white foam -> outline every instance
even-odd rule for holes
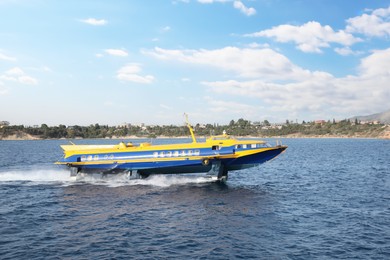
[[[129,180],[125,183],[121,182],[111,183],[110,187],[111,186],[115,186],[116,185],[120,186],[127,185],[147,185],[161,187],[169,187],[175,185],[198,184],[212,182],[216,181],[208,177],[200,176],[194,176],[172,175],[153,175],[145,179],[141,179]]]
[[[145,179],[129,179],[124,175],[114,175],[106,178],[102,178],[98,175],[82,175],[77,177],[77,181],[80,182],[91,183],[89,184],[105,185],[111,187],[131,186],[138,185],[152,186],[163,187],[169,187],[174,185],[197,184],[203,183],[214,182],[214,180],[208,177],[198,176],[169,175],[153,175]]]
[[[60,182],[71,181],[70,175],[68,171],[63,170],[43,169],[28,169],[24,171],[20,170],[4,172],[0,172],[0,182],[11,181],[22,181],[43,182]]]
[[[0,182],[27,181],[31,185],[37,184],[54,183],[52,182],[60,183],[65,186],[80,184],[85,184],[102,185],[110,187],[132,186],[137,185],[164,187],[169,187],[175,185],[197,184],[215,182],[215,179],[206,176],[186,175],[153,175],[145,179],[128,179],[126,175],[114,175],[103,177],[99,174],[83,174],[76,177],[71,177],[70,172],[66,170],[50,169],[27,169],[25,170],[19,170],[3,172],[0,172]]]

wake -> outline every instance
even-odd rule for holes
[[[198,184],[215,182],[215,180],[206,176],[188,175],[153,175],[145,179],[128,179],[126,175],[114,175],[107,177],[103,177],[99,174],[82,174],[75,177],[71,177],[69,171],[65,170],[51,169],[27,169],[25,170],[19,170],[0,172],[0,185],[7,183],[18,183],[22,185],[59,184],[63,186],[80,185],[84,184],[101,185],[111,187],[131,186],[140,185],[146,186],[167,187],[178,185]]]
[[[0,172],[0,182],[26,181],[35,182],[62,182],[71,181],[71,179],[68,171],[42,169],[29,169],[25,170],[19,170],[3,172]]]

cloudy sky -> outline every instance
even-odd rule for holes
[[[8,121],[12,124],[84,125],[99,124],[117,125],[124,122],[154,124],[182,124],[184,112],[188,113],[193,123],[224,123],[241,118],[253,121],[285,122],[287,120],[343,119],[357,115],[365,115],[390,109],[390,0],[240,0],[170,0],[148,1],[125,0],[112,1],[0,0],[0,121]]]

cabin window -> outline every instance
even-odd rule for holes
[[[160,153],[160,157],[165,157],[165,153],[163,151],[161,152]]]
[[[199,156],[200,154],[200,150],[195,150],[194,155]]]
[[[251,148],[256,148],[256,144],[251,144]]]
[[[82,156],[81,157],[81,161],[86,161],[86,156],[84,155]]]
[[[181,152],[181,156],[186,156],[186,151],[182,150]]]
[[[158,156],[158,152],[154,152],[153,155],[154,158],[157,158]]]
[[[92,161],[92,155],[88,155],[87,158],[88,161]]]
[[[113,160],[114,159],[114,155],[112,154],[109,156],[110,160]]]
[[[99,160],[99,155],[95,155],[94,158],[95,161]]]
[[[168,151],[166,155],[168,157],[172,157],[172,151]]]
[[[178,157],[179,155],[179,151],[174,151],[173,155],[174,157]]]
[[[219,146],[212,146],[212,150],[219,150]]]
[[[247,147],[246,143],[245,145],[244,143],[242,147],[244,148],[242,149],[244,149],[248,148]]]
[[[192,156],[193,151],[192,150],[188,150],[188,155],[191,156]]]
[[[236,145],[235,147],[236,149],[240,149],[241,147],[240,143],[239,145]]]

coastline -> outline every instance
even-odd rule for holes
[[[328,134],[322,135],[306,135],[301,133],[297,133],[280,136],[233,136],[239,138],[249,138],[256,139],[254,138],[265,139],[271,138],[282,139],[293,139],[297,138],[318,139],[322,138],[345,139],[377,139],[390,140],[390,131],[386,131],[377,136],[373,136],[368,134],[342,135],[332,135]],[[135,136],[136,135],[120,136],[114,136],[110,138],[82,138],[78,137],[74,138],[55,138],[51,139],[35,136],[28,134],[23,133],[21,134],[16,134],[8,136],[4,138],[0,138],[0,141],[15,141],[38,140],[77,140],[100,139],[105,140],[110,139],[110,140],[133,139],[184,139],[186,138],[191,139],[190,135],[180,136],[166,136],[162,135],[155,138]],[[206,136],[197,136],[197,138],[206,138]]]

